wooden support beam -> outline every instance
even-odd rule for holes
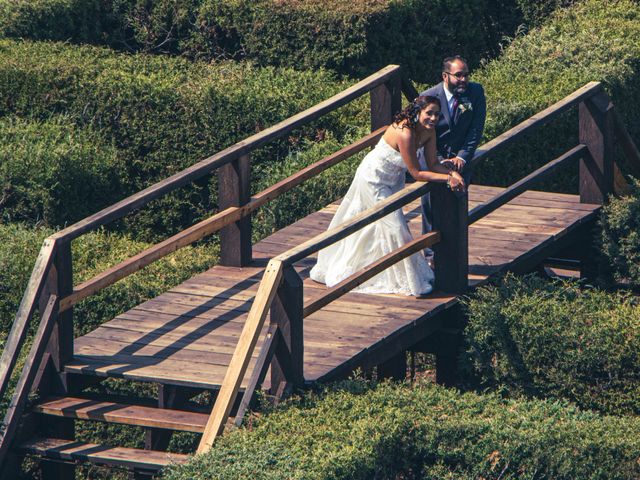
[[[607,196],[613,193],[614,173],[614,154],[613,149],[614,129],[613,106],[607,94],[602,92],[580,103],[579,109],[579,141],[588,147],[589,155],[585,155],[580,165],[580,183],[579,187],[581,203],[603,204],[607,201]]]
[[[246,205],[250,199],[250,177],[251,163],[250,156],[247,154],[221,167],[218,171],[218,202],[220,211],[230,207],[240,207]],[[250,264],[252,255],[251,228],[251,215],[246,215],[234,223],[224,227],[220,231],[220,265],[243,267]]]
[[[446,188],[445,184],[438,184],[432,189],[431,198],[433,217],[433,229],[440,232],[441,239],[434,247],[435,279],[437,289],[452,293],[464,293],[468,287],[468,193],[457,194]]]
[[[371,117],[371,130],[374,131],[382,127],[387,126],[392,123],[393,117],[401,108],[401,79],[400,75],[396,75],[383,84],[370,91]]]
[[[283,356],[274,356],[271,365],[271,381],[272,389],[284,381],[291,382],[294,388],[300,389],[304,386],[303,363],[304,358],[303,331],[303,287],[302,280],[292,265],[283,269],[283,278],[282,283],[271,306],[270,319],[272,325],[277,325],[283,339],[283,345],[278,345],[277,349],[286,349],[291,363],[291,375],[288,375],[283,365]]]

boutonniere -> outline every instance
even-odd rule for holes
[[[466,99],[461,99],[461,101],[458,106],[458,108],[460,111],[460,113],[463,113],[467,111],[472,111],[473,109],[472,103]]]

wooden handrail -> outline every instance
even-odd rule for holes
[[[205,175],[224,165],[245,155],[271,141],[285,135],[294,129],[304,125],[350,102],[400,74],[400,67],[396,65],[389,65],[345,90],[318,104],[241,141],[207,158],[184,170],[84,219],[53,235],[53,238],[69,241],[88,231],[95,229],[117,219],[155,199]]]
[[[432,246],[441,240],[439,232],[429,232],[409,242],[348,277],[336,285],[330,288],[318,299],[306,305],[303,310],[303,317],[307,317],[350,291],[391,266],[405,258],[428,247]]]
[[[65,311],[83,299],[138,271],[157,260],[218,231],[222,228],[233,223],[250,214],[261,206],[351,156],[375,144],[385,131],[385,126],[313,164],[307,167],[253,196],[250,202],[242,206],[228,208],[116,265],[75,287],[73,293],[61,299],[60,304],[61,311]]]
[[[587,147],[581,144],[568,151],[556,159],[551,161],[520,180],[487,202],[476,207],[468,214],[468,224],[470,225],[477,221],[526,191],[534,184],[542,180],[558,170],[566,166],[572,162],[589,155],[589,151]]]
[[[297,246],[273,258],[288,266],[348,236],[376,220],[385,216],[427,193],[432,187],[432,183],[420,182],[415,182],[363,212],[357,215],[347,222],[337,227],[322,233]]]
[[[202,453],[211,448],[217,436],[222,433],[228,417],[247,369],[251,356],[263,327],[267,313],[276,294],[282,278],[284,266],[282,262],[272,259],[266,268],[237,345],[218,394],[215,403],[196,453]]]
[[[0,398],[5,394],[8,383],[16,363],[29,326],[29,323],[45,285],[56,253],[56,241],[49,239],[45,239],[39,253],[14,321],[0,360]]]
[[[45,308],[29,354],[25,362],[22,372],[3,422],[4,431],[0,441],[0,469],[17,430],[21,416],[24,410],[40,366],[52,331],[57,319],[58,301],[56,295],[50,295]]]
[[[489,155],[495,153],[511,144],[525,134],[533,131],[542,126],[547,124],[557,117],[582,101],[593,96],[603,90],[601,82],[589,82],[589,83],[542,111],[536,114],[478,148],[471,163],[472,167],[476,165],[483,159]]]

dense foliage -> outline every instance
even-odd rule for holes
[[[126,169],[120,183],[127,188],[104,200],[108,204],[186,167],[244,138],[327,98],[344,88],[346,84],[325,71],[301,72],[286,69],[260,68],[244,63],[191,63],[184,60],[151,56],[116,54],[98,47],[75,47],[61,44],[5,41],[0,41],[0,115],[16,115],[44,121],[62,112],[75,126],[97,130],[106,143],[116,148],[119,160]],[[215,211],[217,204],[215,182],[205,179],[156,205],[155,211],[163,210],[163,215],[143,210],[129,224],[147,238],[163,235]],[[274,142],[253,154],[254,174],[259,179],[264,161],[275,161],[305,138],[314,139],[330,130],[338,140],[353,130],[353,125],[366,124],[357,114],[365,109],[352,104],[279,141]]]
[[[51,225],[63,225],[83,218],[119,198],[128,189],[121,183],[125,178],[125,166],[116,149],[107,143],[97,134],[89,130],[80,130],[64,118],[56,117],[42,121],[27,121],[13,117],[0,118],[0,222],[26,221]]]
[[[612,197],[604,208],[600,219],[601,231],[600,243],[603,257],[602,268],[605,279],[629,283],[634,287],[640,287],[640,184],[637,180],[632,183],[632,189],[627,195],[620,197]]]
[[[523,394],[534,396],[569,399],[582,407],[613,414],[640,414],[640,311],[636,298],[592,289],[582,289],[574,283],[551,282],[534,276],[520,278],[510,275],[498,284],[481,288],[468,302],[468,325],[465,331],[467,351],[462,361],[468,373],[476,381],[479,388],[498,389],[514,395]]]
[[[197,457],[186,465],[173,468],[165,477],[170,480],[255,478],[260,479],[370,479],[374,478],[493,479],[631,479],[640,476],[640,439],[637,434],[640,422],[637,418],[624,419],[583,412],[559,403],[536,401],[504,401],[493,395],[460,394],[456,391],[425,384],[417,386],[382,384],[374,388],[360,382],[351,382],[320,395],[309,395],[269,415],[252,419],[250,427],[232,433],[220,439],[209,453]]]
[[[485,55],[498,52],[497,45],[504,35],[512,35],[523,18],[519,5],[529,3],[515,0],[465,2],[460,0],[413,0],[409,1],[375,0],[342,1],[292,0],[158,0],[151,2],[144,0],[0,0],[0,33],[6,36],[106,44],[120,49],[185,55],[194,58],[251,58],[262,64],[310,68],[325,67],[353,75],[366,75],[390,63],[400,63],[406,66],[413,77],[425,81],[433,80],[438,71],[441,58],[455,52],[467,55],[475,66]]]

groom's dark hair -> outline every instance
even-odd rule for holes
[[[442,66],[442,72],[446,72],[450,69],[451,65],[454,61],[459,61],[463,63],[468,66],[468,61],[467,63],[466,59],[459,55],[455,55],[455,56],[446,57],[443,61]]]

